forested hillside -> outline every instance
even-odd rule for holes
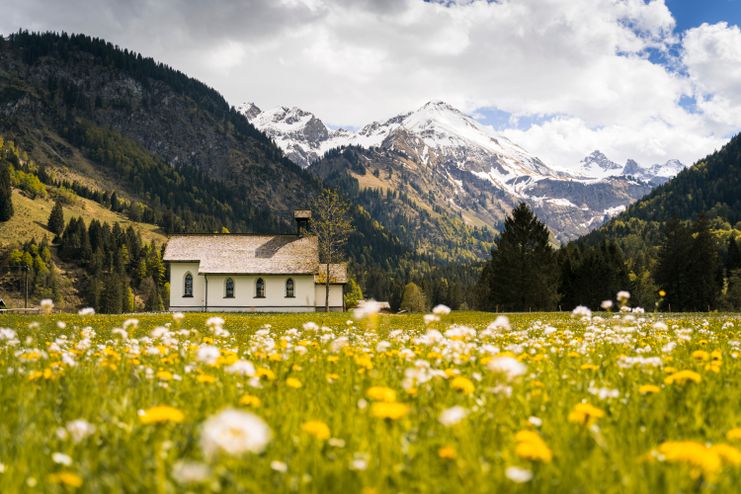
[[[671,268],[678,271],[687,270],[693,254],[697,272],[716,270],[712,274],[717,277],[718,290],[724,296],[734,289],[733,271],[738,267],[736,259],[737,240],[741,239],[741,135],[737,135],[721,149],[698,162],[632,205],[623,213],[575,243],[582,248],[608,240],[615,241],[621,247],[631,279],[645,306],[653,306],[659,299],[658,292],[666,282],[667,265],[661,266],[661,261],[669,255],[668,249],[681,240],[684,245],[684,253],[676,256],[676,264]],[[703,237],[705,231],[710,232],[709,246],[700,244],[697,239]],[[701,305],[706,309],[710,303]],[[711,257],[709,251],[716,251]]]

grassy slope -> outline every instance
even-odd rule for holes
[[[8,222],[0,223],[0,250],[35,237],[39,241],[45,236],[52,238],[53,234],[45,228],[54,202],[49,198],[40,198],[32,199],[14,189],[13,194],[14,215]],[[151,224],[133,222],[122,215],[112,211],[91,200],[80,197],[76,197],[72,205],[64,205],[65,221],[72,217],[82,216],[87,223],[92,219],[97,219],[102,222],[107,222],[112,225],[119,222],[122,228],[132,225],[141,232],[143,239],[147,241],[154,240],[159,243],[165,242],[166,238],[159,228]]]

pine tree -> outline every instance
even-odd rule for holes
[[[673,218],[664,225],[664,238],[659,251],[654,277],[658,287],[666,292],[665,301],[665,309],[676,311],[682,310],[690,304],[692,296],[692,289],[686,269],[686,265],[692,245],[691,231],[677,219]]]
[[[505,220],[503,231],[496,241],[492,253],[492,257],[484,270],[479,287],[489,292],[484,301],[485,308],[509,311],[542,310],[553,310],[556,304],[559,275],[555,252],[549,241],[549,233],[547,227],[537,219],[526,203],[520,203]]]
[[[689,257],[686,266],[693,292],[690,303],[687,309],[695,311],[705,311],[716,307],[719,298],[722,285],[722,271],[718,247],[710,229],[710,224],[706,216],[701,214],[693,225],[694,235]]]
[[[0,163],[0,222],[8,221],[13,215],[14,213],[12,201],[12,196],[11,181],[9,167],[6,163]]]
[[[48,229],[57,236],[61,235],[64,229],[65,224],[62,204],[60,200],[57,200],[54,205],[49,217],[48,222]]]

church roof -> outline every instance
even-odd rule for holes
[[[319,266],[318,245],[317,236],[277,235],[222,234],[210,234],[194,235],[175,235],[170,238],[165,249],[164,260],[171,262],[199,262],[199,274],[316,274]]]
[[[330,264],[330,284],[343,284],[348,282],[347,271],[347,263],[338,263],[336,264]],[[326,264],[321,264],[318,268],[318,270],[314,277],[315,283],[320,284],[324,284],[326,279]]]

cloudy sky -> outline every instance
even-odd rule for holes
[[[18,29],[82,32],[100,37],[166,63],[215,87],[235,106],[250,100],[264,108],[280,105],[303,107],[334,126],[356,127],[419,107],[428,100],[444,100],[470,113],[555,166],[568,166],[598,148],[618,163],[632,157],[645,164],[677,158],[690,163],[718,148],[741,128],[741,0],[502,0],[496,1],[452,0],[128,0],[4,0],[0,31],[7,34]]]

